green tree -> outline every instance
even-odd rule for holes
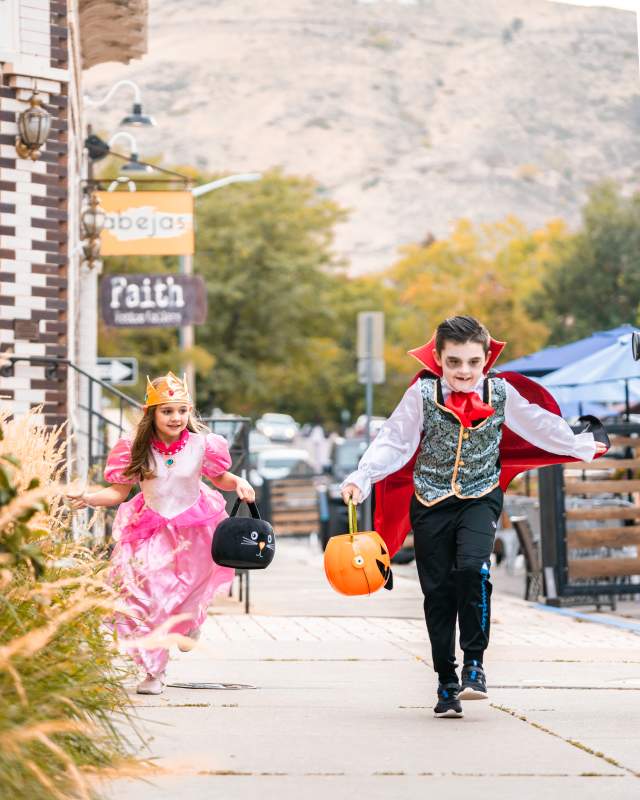
[[[236,412],[256,414],[267,408],[294,411],[296,404],[290,388],[297,364],[323,353],[331,360],[330,352],[311,343],[318,338],[325,338],[330,328],[331,312],[324,301],[332,283],[342,279],[343,269],[331,251],[333,228],[345,215],[335,203],[320,197],[313,179],[287,176],[275,169],[254,184],[231,186],[203,197],[198,202],[198,225],[195,270],[206,282],[209,306],[208,322],[197,329],[196,342],[215,358],[215,369],[199,378],[198,399],[204,410],[217,406]],[[285,372],[289,373],[283,384],[282,377]]]
[[[377,290],[370,280],[351,280],[331,249],[334,225],[345,217],[345,211],[319,194],[313,179],[288,176],[275,169],[254,184],[231,185],[197,200],[195,273],[205,278],[209,306],[207,322],[196,329],[196,346],[192,352],[198,375],[198,406],[205,414],[218,406],[229,412],[256,416],[266,410],[290,411],[301,419],[336,419],[341,408],[358,403],[359,391],[355,376],[355,319],[358,310],[370,308]],[[102,355],[137,355],[142,373],[156,374],[183,366],[188,355],[179,352],[176,329],[101,329],[100,348]],[[177,272],[177,259],[169,257],[106,258],[104,272]]]
[[[552,343],[562,343],[586,336],[596,330],[612,328],[624,323],[637,323],[640,303],[640,193],[627,198],[622,195],[619,187],[611,182],[604,182],[593,187],[583,210],[581,229],[572,237],[566,240],[547,270],[540,290],[535,293],[529,305],[530,310],[549,327]]]
[[[255,400],[257,407],[266,409],[284,407],[288,404],[295,416],[302,420],[321,420],[331,427],[335,427],[343,409],[347,409],[352,416],[362,412],[364,403],[364,389],[357,381],[357,358],[356,354],[357,314],[361,311],[380,310],[384,308],[385,288],[375,277],[349,278],[343,275],[333,275],[326,281],[323,292],[316,297],[316,305],[322,308],[322,318],[318,320],[319,333],[306,341],[303,349],[299,349],[285,362],[266,362],[258,367],[260,395]]]

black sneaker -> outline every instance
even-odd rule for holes
[[[437,692],[438,701],[434,709],[434,716],[444,718],[459,718],[464,716],[461,704],[458,699],[458,695],[460,688],[459,683],[449,683],[445,684],[439,683]]]
[[[468,663],[464,664],[461,676],[461,689],[458,695],[459,700],[472,700],[487,699],[488,696],[486,684],[486,678],[483,667],[478,661],[475,660]]]

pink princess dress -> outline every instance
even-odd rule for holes
[[[188,614],[190,618],[174,624],[169,630],[185,635],[200,627],[206,616],[207,607],[216,592],[227,589],[234,576],[234,570],[216,565],[211,558],[212,537],[218,524],[227,517],[224,497],[201,482],[201,475],[214,479],[229,469],[231,460],[225,438],[211,433],[190,433],[185,430],[176,451],[170,456],[151,448],[153,470],[157,477],[140,482],[141,492],[119,507],[113,526],[113,537],[117,542],[111,557],[111,582],[118,587],[129,609],[129,615],[117,615],[115,627],[122,640],[146,635],[175,615]],[[109,455],[104,475],[106,481],[113,484],[135,484],[135,480],[122,476],[131,456],[131,441],[123,438],[119,440]],[[157,677],[164,671],[169,657],[168,649],[132,649],[131,656],[152,675]]]

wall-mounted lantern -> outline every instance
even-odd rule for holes
[[[48,137],[51,124],[51,115],[42,107],[42,103],[36,90],[29,100],[29,107],[18,115],[18,136],[15,144],[17,153],[20,158],[28,158],[34,161],[40,157],[42,148]]]
[[[84,241],[83,248],[84,260],[89,268],[93,269],[100,256],[100,235],[105,226],[106,220],[105,212],[100,208],[96,193],[91,193],[89,204],[83,211],[81,215],[81,228]]]

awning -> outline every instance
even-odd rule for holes
[[[78,9],[80,24],[80,42],[83,70],[99,64],[109,62],[127,63],[133,59],[142,57],[147,51],[149,1],[145,0],[79,0]]]
[[[626,324],[613,329],[595,332],[590,336],[565,345],[548,347],[530,355],[524,356],[504,364],[500,363],[498,369],[506,371],[512,371],[533,377],[542,376],[571,364],[609,346],[621,336],[630,333],[635,330],[634,326]]]

